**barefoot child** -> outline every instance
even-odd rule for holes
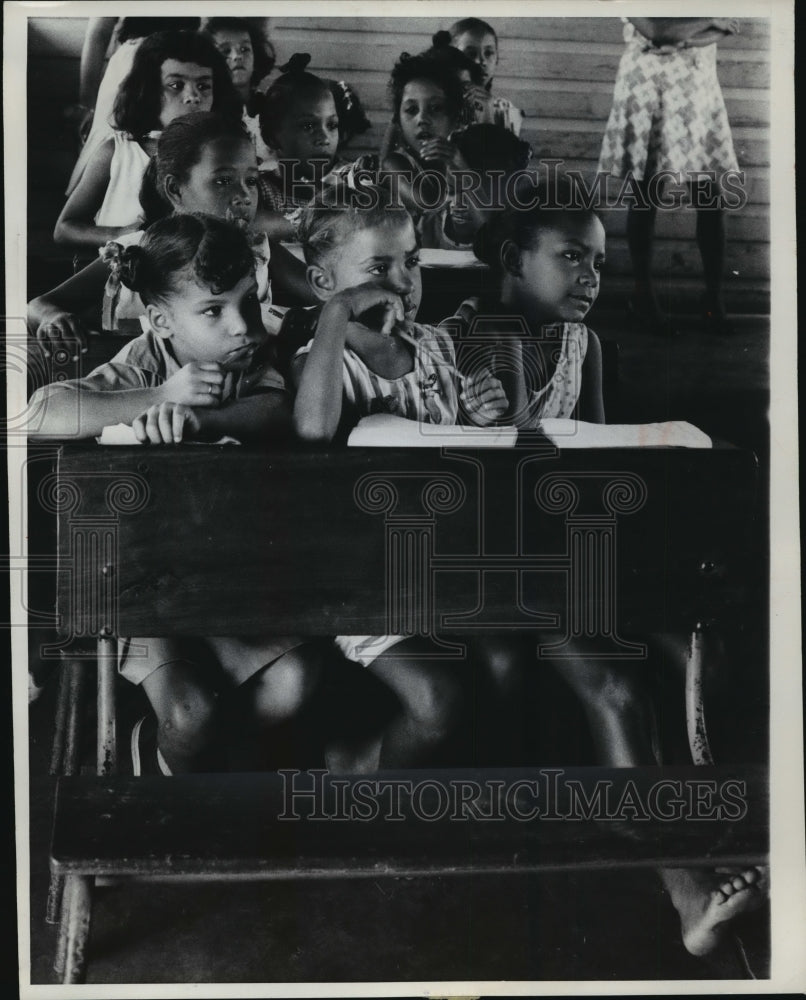
[[[519,204],[535,203],[529,211],[513,206],[488,221],[476,237],[475,251],[498,275],[498,295],[492,302],[466,301],[454,319],[460,330],[470,327],[489,336],[491,357],[508,358],[500,377],[511,405],[503,418],[526,430],[538,429],[543,418],[567,419],[572,432],[572,418],[603,423],[600,346],[595,334],[583,322],[598,296],[605,257],[605,231],[595,212],[575,207],[571,188],[560,181],[556,186],[519,191]],[[590,727],[599,764],[612,767],[631,767],[657,763],[653,737],[654,718],[646,686],[647,663],[638,666],[607,660],[594,639],[579,640],[552,664],[580,700]],[[662,869],[659,874],[680,916],[684,943],[691,953],[702,955],[717,947],[724,935],[726,921],[763,901],[763,873],[753,868],[730,874],[683,869]],[[490,720],[489,731],[509,732],[516,705],[523,702],[522,665],[526,644],[501,638],[478,640],[474,651],[497,685],[500,723]]]
[[[327,443],[343,436],[361,416],[383,411],[427,423],[455,424],[462,400],[480,423],[493,418],[506,407],[498,383],[483,372],[460,388],[450,336],[414,322],[421,295],[421,280],[414,226],[408,213],[382,188],[367,187],[360,192],[335,184],[303,212],[301,231],[311,287],[323,306],[300,317],[290,311],[280,337],[312,338],[293,361],[293,377],[298,386],[293,419],[299,437],[311,443]],[[351,766],[359,770],[414,765],[421,762],[445,759],[458,718],[462,687],[456,667],[428,657],[435,645],[424,636],[343,636],[336,641],[346,655],[368,667],[397,695],[402,711],[382,735],[381,743],[358,749]]]
[[[204,216],[173,215],[151,226],[141,245],[121,249],[120,279],[140,296],[147,310],[149,330],[84,379],[53,384],[37,391],[31,401],[32,412],[41,404],[43,417],[36,434],[57,437],[69,429],[78,437],[96,436],[106,424],[131,423],[139,441],[173,445],[190,438],[215,440],[224,434],[260,441],[284,438],[291,425],[284,381],[272,366],[270,345],[261,322],[253,253],[244,234],[235,225]],[[134,768],[166,773],[215,769],[222,765],[225,750],[236,742],[251,765],[277,759],[271,754],[272,737],[285,731],[310,701],[319,668],[318,654],[299,637],[239,638],[214,637],[202,640],[141,638],[123,641],[121,673],[135,684],[142,684],[156,715],[135,728],[132,746]],[[226,730],[227,688],[232,700],[237,741]],[[139,647],[146,654],[131,655]]]

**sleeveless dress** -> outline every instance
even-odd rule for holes
[[[588,348],[589,332],[585,324],[577,322],[563,322],[542,327],[538,339],[540,349],[529,350],[529,342],[525,341],[523,363],[533,382],[541,385],[530,392],[530,412],[528,418],[518,422],[518,428],[525,430],[539,430],[541,418],[570,419],[579,401],[582,385],[582,371]],[[472,297],[463,301],[453,316],[443,321],[444,326],[452,330],[456,338],[460,370],[462,365],[463,348],[472,337],[474,349],[477,345],[484,347],[485,338],[489,338],[491,345],[512,334],[513,330],[505,330],[507,309],[503,306],[491,307],[487,303],[488,314],[480,313],[480,298]]]
[[[119,131],[113,131],[114,150],[110,166],[110,176],[103,202],[94,219],[97,226],[128,226],[141,220],[142,212],[139,200],[140,188],[150,157],[136,140]]]

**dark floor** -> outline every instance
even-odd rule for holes
[[[637,871],[555,873],[526,877],[398,879],[292,884],[118,884],[99,892],[91,941],[89,983],[252,983],[352,981],[699,979],[741,976],[737,966],[713,967],[688,955],[680,942],[676,916],[654,873]],[[589,324],[620,347],[617,399],[611,398],[609,421],[633,422],[686,418],[713,436],[757,451],[763,470],[768,452],[766,419],[769,328],[765,317],[737,317],[733,336],[707,336],[690,319],[682,336],[670,341],[625,329],[620,313],[603,310]],[[30,711],[31,781],[31,978],[34,983],[54,983],[55,929],[43,922],[48,876],[47,860],[54,780],[46,776],[55,701],[52,681]],[[765,677],[755,673],[758,687],[739,708],[750,720],[727,759],[763,759],[766,742]],[[748,932],[762,952],[766,929],[763,916],[754,920]]]

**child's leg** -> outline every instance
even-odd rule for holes
[[[370,663],[368,668],[392,690],[400,702],[400,711],[387,726],[381,738],[377,766],[386,769],[432,764],[453,764],[461,757],[459,728],[464,700],[463,689],[468,681],[465,664],[432,658],[437,648],[426,637],[411,637],[396,644]]]
[[[647,662],[636,664],[595,659],[586,656],[586,651],[580,644],[573,657],[553,660],[552,665],[580,700],[590,727],[598,763],[612,767],[631,767],[658,763],[654,743],[655,721],[647,684],[647,672],[650,668]]]
[[[239,691],[234,702],[237,718],[232,719],[233,744],[232,749],[233,765],[240,769],[321,766],[323,759],[323,735],[316,697],[324,668],[325,655],[321,643],[311,642],[299,645],[280,656],[247,681]]]
[[[724,211],[719,207],[708,207],[717,202],[720,192],[717,184],[704,179],[692,185],[693,204],[704,206],[697,209],[696,237],[702,261],[706,292],[704,300],[706,316],[715,328],[725,321],[725,311],[722,293],[726,247],[726,241]]]
[[[156,714],[158,727],[157,740],[160,752],[173,773],[210,770],[215,770],[220,763],[220,718],[216,693],[201,664],[187,659],[188,645],[182,640],[160,638],[132,639],[132,644],[142,644],[148,646],[147,663],[154,668],[142,679],[142,686]]]
[[[522,636],[491,635],[472,640],[470,646],[474,668],[474,696],[472,732],[474,736],[476,762],[482,766],[525,766],[526,670],[534,662],[535,640]]]
[[[646,684],[646,672],[651,666],[646,662],[636,665],[602,662],[585,658],[582,648],[575,659],[553,661],[555,666],[580,699],[589,722],[600,763],[613,767],[626,767],[660,763],[654,737],[654,716]],[[721,870],[662,868],[659,875],[680,918],[683,943],[692,954],[702,956],[710,953],[719,947],[725,935],[727,923],[735,917],[762,904],[767,891],[765,870],[756,868],[733,872],[729,877]],[[663,638],[667,653],[678,645],[670,635]]]

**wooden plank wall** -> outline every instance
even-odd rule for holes
[[[532,143],[536,158],[557,158],[588,175],[594,171],[609,110],[618,63],[623,50],[622,25],[618,18],[534,18],[494,18],[499,38],[500,60],[494,91],[512,99],[527,115],[522,136]],[[769,25],[765,19],[744,19],[741,32],[718,47],[718,68],[740,166],[746,173],[747,206],[728,215],[727,293],[730,307],[737,311],[767,311],[769,304]],[[357,89],[372,123],[371,131],[353,141],[353,152],[376,151],[391,113],[387,84],[390,69],[402,51],[416,53],[429,46],[433,32],[448,25],[433,18],[294,18],[272,18],[271,31],[281,65],[294,52],[310,52],[312,72],[347,80]],[[31,21],[29,66],[30,196],[40,191],[43,208],[32,225],[43,239],[61,205],[61,191],[76,151],[62,123],[61,108],[76,99],[79,57],[86,21],[73,18],[44,18]],[[682,209],[658,214],[656,270],[670,296],[692,302],[701,287],[701,268],[694,238],[695,213]],[[629,286],[629,262],[624,235],[625,212],[608,213],[608,258],[606,288],[620,294]]]

